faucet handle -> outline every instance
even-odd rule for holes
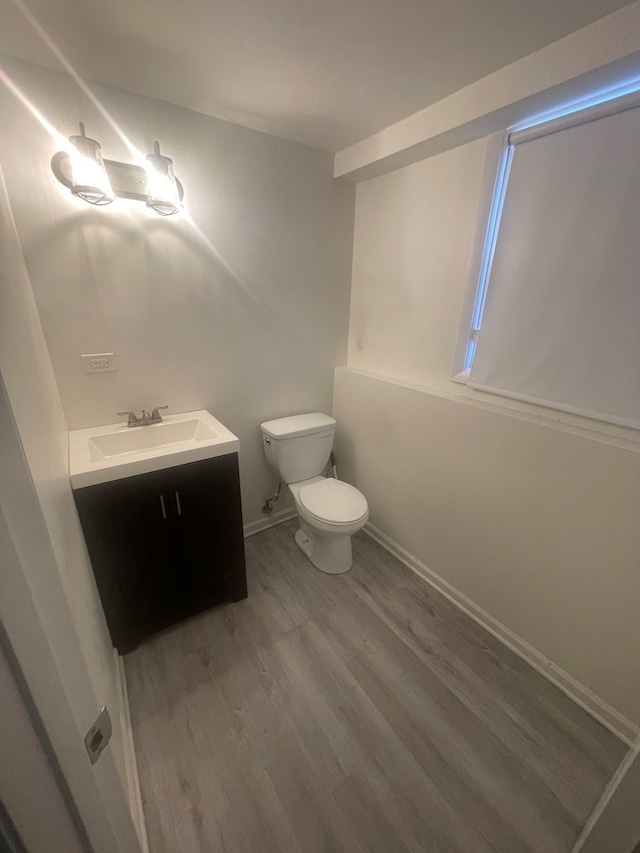
[[[159,409],[160,410],[168,409],[168,404],[163,406],[156,407],[152,410],[151,417],[152,422],[161,422],[162,418],[159,413]]]
[[[131,411],[127,411],[123,412],[116,412],[117,416],[128,416],[127,426],[131,427],[138,425],[139,421],[135,413]]]

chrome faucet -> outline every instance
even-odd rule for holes
[[[119,416],[128,416],[127,427],[134,427],[161,423],[163,419],[159,412],[160,410],[169,408],[167,405],[156,407],[152,410],[151,414],[143,409],[140,419],[137,417],[135,413],[131,411],[119,412],[115,413]]]

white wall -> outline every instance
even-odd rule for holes
[[[430,386],[449,388],[458,326],[470,259],[470,252],[478,217],[487,140],[483,139],[370,181],[358,185],[353,264],[348,366]]]
[[[0,435],[0,619],[4,625],[81,813],[91,817],[92,825],[87,827],[95,850],[139,851],[128,806],[117,676],[114,655],[75,510],[68,477],[66,423],[2,177],[0,172]],[[82,740],[103,704],[109,708],[114,726],[110,745],[94,768],[89,765]]]
[[[56,146],[27,110],[4,89],[0,94],[0,108],[11,134],[2,134],[0,150],[14,213],[69,428],[116,421],[115,412],[168,403],[172,412],[207,408],[240,437],[244,523],[261,520],[260,506],[273,491],[273,479],[263,461],[258,425],[262,420],[303,410],[331,409],[333,366],[345,361],[355,188],[333,180],[331,155],[160,102],[98,85],[94,91],[133,143],[145,153],[158,138],[184,185],[187,208],[202,235],[184,218],[162,219],[139,203],[119,201],[101,210],[75,199],[54,180],[48,165]],[[106,158],[131,160],[122,142],[69,77],[34,65],[7,59],[2,64],[49,120],[65,136],[76,132],[79,119],[100,140]],[[81,353],[116,351],[119,372],[89,377],[81,372]]]
[[[2,736],[0,740],[0,765],[4,769],[0,776],[0,800],[6,808],[27,850],[33,853],[51,853],[52,847],[51,838],[55,839],[59,850],[63,850],[67,853],[83,853],[83,848],[51,767],[38,736],[33,727],[28,708],[15,680],[4,653],[0,648],[0,700],[2,704]]]
[[[3,286],[0,290],[0,368],[55,559],[56,578],[45,576],[44,555],[40,552],[33,561],[40,564],[42,595],[48,583],[61,582],[73,619],[73,627],[81,643],[98,701],[112,709],[115,716],[118,707],[117,680],[113,650],[74,504],[68,476],[68,433],[60,399],[4,186],[0,172],[0,255]],[[21,511],[21,503],[16,499],[7,511],[13,515],[14,533],[28,547],[35,542],[30,527],[33,518]],[[120,772],[124,776],[122,736],[116,719],[113,750]]]
[[[481,198],[486,141],[480,140],[357,186],[349,360],[349,368],[337,370],[334,409],[340,431],[337,448],[340,471],[363,490],[371,505],[371,522],[470,599],[634,723],[640,725],[640,644],[636,604],[640,597],[640,526],[636,517],[640,499],[640,453],[622,440],[610,445],[584,427],[597,425],[574,418],[559,426],[554,414],[468,390],[449,380]]]

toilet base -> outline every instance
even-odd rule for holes
[[[314,533],[299,519],[300,527],[295,534],[295,542],[316,568],[326,573],[333,574],[341,574],[349,571],[353,563],[351,539],[350,535],[326,537]]]

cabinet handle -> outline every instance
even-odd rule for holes
[[[181,516],[181,506],[179,492],[175,491],[176,504],[178,516]]]
[[[163,519],[167,520],[167,515],[165,506],[164,497],[161,493],[160,497],[160,501]]]

